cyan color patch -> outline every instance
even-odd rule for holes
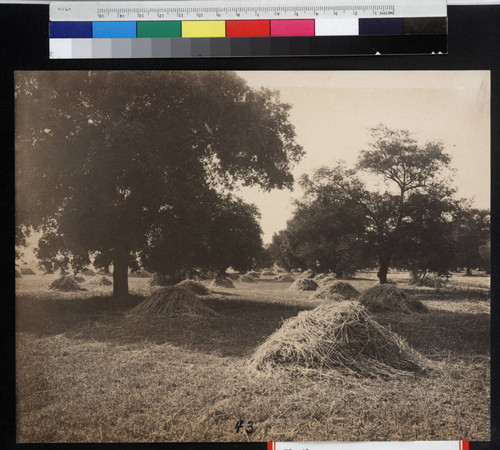
[[[136,38],[136,22],[92,22],[92,38]]]

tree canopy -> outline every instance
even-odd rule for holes
[[[114,293],[127,293],[127,269],[140,251],[145,251],[159,229],[173,233],[181,229],[189,235],[187,225],[195,227],[199,214],[205,214],[220,191],[233,189],[236,184],[258,185],[264,189],[291,187],[293,180],[290,168],[303,156],[303,150],[295,141],[294,129],[288,118],[289,105],[281,103],[277,91],[251,89],[243,79],[229,72],[18,72],[16,78],[16,223],[42,230],[45,237],[50,236],[51,255],[60,254],[82,261],[91,253],[102,254],[113,263]]]
[[[452,201],[453,190],[447,177],[450,159],[444,150],[444,145],[440,142],[428,142],[422,146],[408,130],[392,130],[382,124],[371,130],[372,140],[367,149],[361,151],[355,168],[349,169],[340,163],[334,168],[320,167],[310,176],[305,174],[301,180],[306,196],[318,202],[330,201],[329,211],[342,226],[336,228],[330,220],[332,234],[342,233],[342,228],[352,231],[366,243],[367,255],[373,252],[377,256],[379,267],[378,276],[381,283],[386,283],[389,266],[397,251],[405,251],[406,236],[412,223],[415,228],[421,202],[414,199],[426,199],[431,203],[442,206]],[[358,227],[353,227],[349,216],[339,210],[339,205],[347,211],[362,214],[363,219],[357,219]],[[364,174],[374,175],[383,183],[381,188],[369,187]],[[447,220],[446,214],[448,207],[437,210],[443,220]]]

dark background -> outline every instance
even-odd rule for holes
[[[124,447],[146,448],[163,446],[172,449],[189,449],[202,450],[212,448],[227,450],[266,450],[266,443],[222,444],[45,444],[15,444],[15,337],[14,320],[15,315],[14,286],[14,123],[13,74],[15,70],[163,69],[168,70],[403,70],[491,70],[491,134],[492,244],[492,261],[496,261],[499,255],[497,233],[499,183],[500,105],[500,6],[448,6],[448,55],[307,57],[285,58],[157,59],[103,60],[49,60],[49,40],[48,35],[49,5],[0,5],[0,124],[1,184],[0,209],[2,216],[2,245],[0,255],[1,306],[0,313],[0,371],[1,375],[0,396],[0,448],[79,448]],[[498,292],[497,281],[500,266],[492,263],[492,287],[491,310],[492,315],[491,340],[492,362],[491,442],[475,442],[470,444],[470,450],[500,448],[498,387],[499,333],[495,326],[499,318]]]

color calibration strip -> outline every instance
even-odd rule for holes
[[[157,58],[295,56],[310,56],[386,54],[446,53],[447,39],[447,15],[432,17],[424,7],[421,17],[392,17],[402,12],[396,9],[409,0],[397,0],[399,5],[371,4],[365,3],[361,6],[344,6],[336,4],[308,6],[268,6],[260,0],[257,6],[242,6],[246,0],[238,0],[237,7],[229,0],[212,3],[205,1],[190,2],[195,7],[188,7],[182,2],[170,1],[163,8],[97,7],[107,2],[99,2],[94,9],[77,5],[82,2],[66,2],[57,8],[51,3],[51,21],[49,25],[50,55],[52,59],[76,58]],[[159,20],[163,16],[187,17],[182,20]],[[425,3],[442,5],[443,0],[421,0]],[[78,14],[96,20],[77,21]],[[240,17],[258,15],[259,19],[244,19]],[[131,17],[140,17],[144,20],[124,20]],[[203,17],[215,17],[220,20],[203,20]],[[176,3],[181,3],[184,7],[172,8]],[[239,18],[230,19],[223,14]],[[443,11],[434,7],[433,11]]]
[[[415,18],[411,19],[361,19],[353,21],[343,19],[341,24],[333,24],[331,20],[307,21],[251,21],[177,22],[140,22],[50,23],[50,58],[55,59],[124,58],[158,58],[310,56],[381,54],[402,54],[447,53],[446,18]],[[295,22],[310,22],[299,24]]]
[[[381,441],[373,442],[303,442],[299,443],[291,442],[267,442],[267,450],[302,450],[306,449],[311,450],[469,450],[469,441],[460,440],[462,441],[426,441],[402,442],[398,441],[386,442]]]

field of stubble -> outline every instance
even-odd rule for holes
[[[111,298],[112,287],[94,287],[87,281],[82,284],[87,290],[74,293],[61,293],[47,290],[53,276],[24,276],[16,280],[17,441],[28,442],[288,441],[450,440],[489,440],[489,312],[488,277],[455,275],[446,289],[409,289],[404,272],[390,277],[423,301],[431,310],[429,314],[374,314],[375,319],[405,338],[411,346],[444,368],[443,373],[424,376],[397,375],[389,379],[361,378],[332,371],[310,377],[279,372],[270,378],[247,368],[247,360],[254,350],[288,318],[321,304],[322,300],[309,300],[310,292],[289,292],[290,283],[277,283],[264,276],[255,284],[236,283],[236,289],[219,289],[202,300],[221,315],[213,319],[166,319],[139,324],[126,320],[125,314],[152,291],[147,279],[130,278],[131,297],[125,300]],[[360,292],[373,285],[376,279],[374,272],[365,272],[350,281]],[[235,424],[253,422],[253,433],[236,432]]]

